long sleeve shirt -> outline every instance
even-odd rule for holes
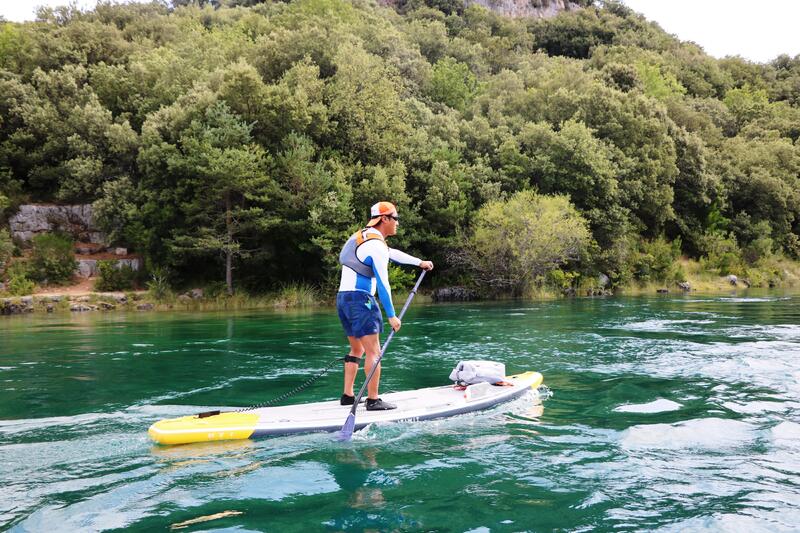
[[[390,248],[380,239],[370,239],[359,246],[356,251],[356,255],[360,261],[372,268],[374,276],[370,277],[363,276],[347,266],[342,266],[342,274],[339,288],[339,292],[359,290],[368,292],[374,296],[377,290],[379,298],[388,318],[396,316],[391,295],[391,288],[389,283],[388,268],[389,261],[396,263],[418,266],[422,263],[420,259],[398,250]],[[369,227],[366,232],[380,234],[378,230]]]

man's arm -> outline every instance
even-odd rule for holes
[[[396,314],[393,306],[389,281],[388,269],[389,255],[388,249],[381,241],[373,240],[361,245],[365,250],[366,256],[364,263],[372,267],[376,280],[378,295],[388,318],[393,318]]]
[[[408,254],[397,249],[389,248],[389,258],[392,262],[400,264],[404,264],[408,265],[419,266],[422,260]]]
[[[395,263],[417,266],[425,270],[433,270],[433,262],[421,260],[404,252],[395,249],[389,248],[389,259]]]

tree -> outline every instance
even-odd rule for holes
[[[438,61],[434,66],[428,89],[428,93],[433,100],[447,105],[462,112],[471,101],[477,91],[478,86],[476,78],[470,71],[467,65],[448,57]]]
[[[262,148],[252,143],[249,126],[233,115],[225,104],[220,102],[208,108],[202,120],[192,122],[180,141],[181,152],[173,156],[168,164],[180,168],[187,177],[180,185],[186,193],[180,206],[189,225],[173,232],[171,243],[178,253],[205,255],[218,252],[224,259],[227,294],[233,294],[233,276],[234,260],[247,255],[250,251],[242,246],[242,238],[248,230],[268,228],[271,222],[263,207],[274,188],[274,182],[266,172],[267,157]]]
[[[462,259],[474,272],[478,280],[495,288],[508,289],[518,295],[529,287],[541,276],[567,262],[577,260],[590,242],[590,234],[587,223],[565,196],[542,196],[530,189],[516,194],[507,201],[490,202],[477,211],[473,234],[468,238],[467,245],[461,252]]]

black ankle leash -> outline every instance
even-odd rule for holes
[[[345,356],[344,358],[338,357],[329,362],[327,366],[321,371],[294,389],[268,401],[253,405],[230,412],[244,412],[270,406],[282,401],[305,389],[328,373],[335,364],[343,361],[350,362],[346,359],[352,356]],[[202,412],[195,415],[199,418],[204,418],[221,414],[221,411],[217,410],[215,411]]]

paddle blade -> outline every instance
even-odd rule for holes
[[[339,441],[349,441],[353,434],[355,427],[355,414],[351,412],[339,433],[337,437]]]

